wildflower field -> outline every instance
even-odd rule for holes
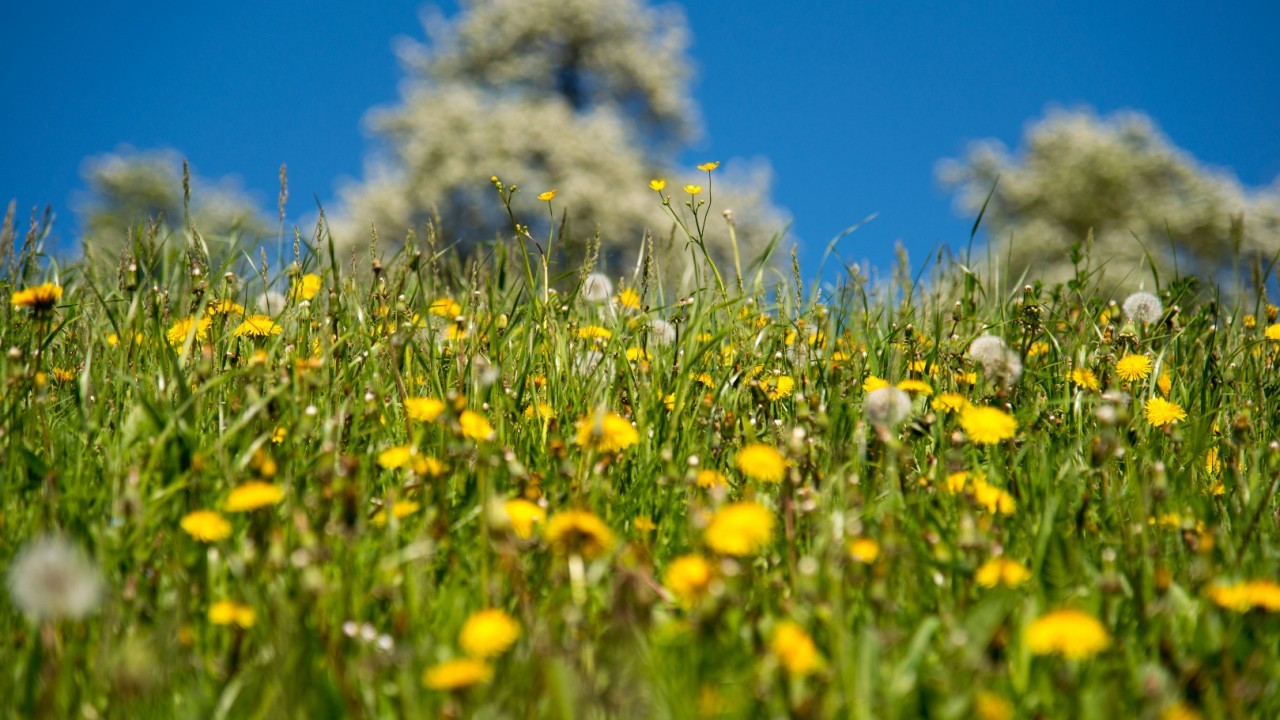
[[[5,224],[0,333],[0,566],[0,699],[14,716],[60,718],[472,717],[1232,718],[1280,716],[1278,322],[1262,290],[1225,295],[1176,277],[1128,297],[1102,294],[1083,248],[1071,283],[1003,291],[997,278],[941,253],[929,272],[873,284],[852,269],[820,287],[768,257],[713,263],[701,239],[716,210],[700,183],[669,194],[654,180],[655,200],[670,211],[685,284],[653,259],[661,238],[642,243],[635,271],[598,273],[594,258],[557,255],[557,232],[535,238],[525,227],[573,199],[527,195],[493,180],[514,229],[463,263],[431,236],[338,258],[323,222],[297,238],[283,270],[247,253],[216,263],[196,229],[162,236],[140,225],[117,273],[55,263],[40,252],[45,226]]]

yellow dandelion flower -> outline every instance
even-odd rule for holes
[[[1280,342],[1280,324],[1270,324],[1265,331],[1265,336],[1269,341]]]
[[[1072,660],[1084,660],[1105,650],[1111,645],[1111,638],[1101,623],[1091,615],[1077,610],[1065,609],[1048,613],[1034,620],[1026,629],[1025,638],[1028,647],[1033,654],[1040,655],[1056,654]]]
[[[230,536],[232,529],[230,523],[219,513],[209,510],[198,510],[185,515],[180,521],[180,527],[189,535],[200,542],[209,543],[220,541]]]
[[[1251,314],[1243,316],[1242,321],[1243,327],[1247,330],[1252,330],[1256,328],[1257,324],[1257,320],[1255,316]]]
[[[612,412],[598,412],[591,416],[580,419],[576,425],[577,430],[576,441],[580,446],[604,453],[619,453],[636,444],[639,440],[639,433],[630,421]]]
[[[493,671],[489,665],[479,659],[465,658],[438,663],[426,669],[422,679],[423,684],[429,689],[443,691],[459,691],[476,685],[488,683],[492,679]]]
[[[666,185],[666,179],[654,179],[649,182],[649,186],[652,190],[657,191],[661,191],[665,189]]]
[[[974,695],[973,709],[975,720],[1012,720],[1015,716],[1015,710],[1011,702],[1002,696],[990,691],[980,690]]]
[[[926,397],[932,395],[933,389],[931,385],[923,380],[911,379],[901,380],[897,385],[898,389],[902,390],[913,395],[922,395]]]
[[[473,613],[465,622],[459,634],[459,644],[468,655],[474,658],[491,658],[506,652],[521,636],[521,626],[515,619],[500,609],[490,608]]]
[[[596,325],[587,325],[578,329],[578,337],[582,339],[593,340],[609,340],[612,336],[612,332],[606,328]]]
[[[1218,447],[1211,447],[1205,452],[1204,463],[1205,472],[1212,475],[1218,474],[1221,470],[1222,466]]]
[[[978,585],[987,588],[992,588],[998,585],[1004,585],[1011,588],[1017,587],[1032,577],[1030,571],[1020,563],[1011,559],[997,557],[987,561],[976,571],[975,578]]]
[[[256,612],[249,606],[231,601],[224,600],[212,604],[209,608],[207,615],[208,619],[212,624],[222,626],[234,625],[246,629],[253,627],[256,621]]]
[[[406,466],[417,451],[409,445],[392,446],[380,452],[376,460],[377,464],[384,469],[393,470],[399,469]]]
[[[270,335],[278,335],[282,333],[282,329],[270,316],[258,314],[248,317],[234,329],[232,334],[237,337],[266,337]]]
[[[771,376],[760,382],[760,387],[767,398],[771,401],[775,401],[789,397],[792,393],[795,385],[794,379],[786,375],[779,376]]]
[[[1227,585],[1215,585],[1208,590],[1209,597],[1216,604],[1226,609],[1242,613],[1255,609],[1260,609],[1270,612],[1280,612],[1280,585],[1272,581],[1264,580],[1253,580]]]
[[[692,196],[696,196],[704,189],[700,186],[695,184],[689,184],[684,186],[684,191]]]
[[[640,309],[641,303],[640,295],[635,291],[629,288],[620,291],[615,299],[619,305],[628,309],[635,310]]]
[[[789,673],[794,676],[808,676],[823,667],[823,659],[811,637],[799,624],[789,620],[782,620],[775,627],[770,642],[770,650]]]
[[[394,501],[391,507],[391,516],[399,521],[416,513],[421,509],[421,505],[414,501]],[[371,520],[372,524],[377,527],[385,527],[388,523],[388,514],[384,507],[376,513]]]
[[[524,413],[525,417],[531,419],[535,418],[542,421],[554,420],[557,416],[555,409],[547,403],[539,401],[526,406]]]
[[[714,170],[719,167],[720,163],[719,161],[713,161],[697,165],[697,169],[706,172],[710,172]]]
[[[16,308],[29,308],[36,312],[44,312],[52,308],[63,295],[63,288],[55,283],[50,282],[16,292],[11,295],[11,305]]]
[[[890,382],[884,379],[870,374],[864,381],[861,388],[867,393],[870,393],[882,388],[890,386]]]
[[[491,439],[494,434],[494,428],[484,416],[471,410],[465,410],[459,417],[459,423],[463,437],[479,442]]]
[[[646,361],[652,360],[652,354],[640,347],[631,347],[626,350],[625,355],[629,362]]]
[[[962,394],[951,392],[942,393],[935,397],[931,403],[931,407],[935,410],[942,412],[949,413],[960,411],[969,405],[968,401]]]
[[[1148,424],[1154,427],[1160,427],[1179,422],[1187,418],[1187,413],[1179,404],[1157,397],[1153,397],[1144,404],[1144,411]]]
[[[454,318],[458,316],[462,313],[462,306],[451,298],[447,297],[440,297],[433,301],[429,307],[428,312],[433,315],[446,318]]]
[[[550,518],[546,525],[545,536],[549,544],[559,552],[566,554],[577,552],[589,559],[601,556],[611,551],[616,543],[616,536],[599,517],[589,511],[581,510],[569,510],[558,513]]]
[[[207,306],[208,315],[245,315],[245,307],[229,299],[211,300]]]
[[[54,381],[60,384],[63,384],[71,382],[77,378],[77,374],[74,369],[54,368],[52,374]]]
[[[965,471],[960,471],[947,475],[942,486],[951,494],[958,494],[962,492],[966,486],[969,478],[969,473]]]
[[[415,421],[428,422],[434,422],[446,408],[445,402],[436,398],[424,397],[413,397],[404,399],[404,407],[406,416]]]
[[[1051,346],[1047,341],[1037,341],[1031,345],[1028,349],[1026,356],[1029,359],[1048,354],[1050,352]]]
[[[417,475],[432,478],[438,478],[443,477],[447,469],[444,463],[436,458],[415,453],[411,456],[410,463],[411,470]]]
[[[1116,365],[1117,375],[1123,380],[1130,382],[1139,381],[1149,377],[1153,369],[1153,361],[1148,357],[1144,355],[1130,354],[1120,359]]]
[[[195,342],[204,342],[207,338],[212,322],[209,318],[205,317],[198,320],[191,318],[180,319],[167,331],[166,337],[170,344],[177,346],[184,343],[194,327]]]
[[[1157,388],[1163,395],[1168,396],[1171,390],[1172,380],[1171,376],[1167,371],[1163,371],[1157,379]]]
[[[251,481],[238,486],[232,490],[224,504],[223,509],[227,512],[246,512],[277,504],[283,500],[284,496],[283,490],[272,484],[259,481]]]
[[[294,280],[291,286],[289,296],[290,300],[294,302],[299,302],[310,301],[317,295],[323,284],[322,278],[318,274],[308,273]]]
[[[1072,383],[1081,388],[1092,391],[1097,391],[1100,387],[1099,381],[1095,373],[1091,370],[1087,368],[1075,368],[1070,372],[1069,377]]]
[[[676,558],[670,562],[663,577],[663,584],[677,599],[679,603],[687,607],[694,605],[707,594],[713,577],[713,565],[700,555],[685,555]]]
[[[776,518],[767,508],[753,501],[744,501],[726,505],[715,513],[704,532],[704,539],[712,550],[723,555],[742,556],[753,554],[771,542]]]
[[[555,198],[557,193],[556,189],[552,189],[541,193],[537,196],[538,200],[545,202],[549,202]]]
[[[696,483],[699,488],[708,489],[719,487],[728,487],[728,481],[725,475],[717,470],[709,469],[703,469],[698,472],[696,476]]]
[[[992,445],[1014,437],[1017,431],[1017,422],[1011,415],[995,407],[968,406],[961,411],[960,424],[966,435],[973,442],[984,445]]]
[[[869,538],[856,538],[849,543],[848,550],[850,557],[855,561],[864,564],[874,564],[879,557],[881,551],[880,544],[875,539]]]
[[[761,443],[752,443],[738,450],[735,459],[735,465],[746,477],[760,482],[773,483],[779,483],[784,479],[789,463],[775,447]]]
[[[664,407],[669,411],[674,411],[676,403],[677,397],[673,394],[668,394],[664,396],[663,401]]]
[[[1007,492],[981,479],[974,478],[972,487],[974,500],[991,514],[1012,515],[1016,510],[1016,503],[1013,497]]]
[[[517,537],[528,540],[533,534],[534,526],[545,523],[547,516],[547,511],[540,506],[527,500],[517,498],[506,501],[503,507],[506,514]]]

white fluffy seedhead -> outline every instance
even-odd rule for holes
[[[912,404],[910,396],[902,390],[892,385],[874,390],[866,395],[863,405],[863,410],[868,422],[877,427],[893,428],[899,425],[909,417],[912,409]]]
[[[596,303],[607,302],[613,293],[613,284],[607,276],[598,272],[592,272],[584,280],[580,293],[580,297],[587,302]]]
[[[23,546],[9,568],[8,579],[9,592],[15,606],[32,618],[43,620],[84,617],[94,611],[100,603],[102,592],[102,580],[97,567],[81,547],[65,537],[55,535],[36,539]]]
[[[1127,318],[1133,322],[1147,324],[1156,322],[1162,317],[1164,310],[1162,303],[1157,296],[1149,292],[1139,291],[1128,296],[1123,303],[1123,309]]]

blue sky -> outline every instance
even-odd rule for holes
[[[1251,186],[1270,184],[1280,172],[1280,4],[1161,2],[894,2],[693,0],[684,3],[692,30],[705,137],[687,160],[767,157],[775,171],[775,199],[792,212],[806,270],[813,272],[826,239],[874,212],[879,217],[841,245],[844,257],[888,267],[894,242],[901,239],[918,262],[940,242],[963,247],[972,218],[958,217],[933,178],[937,160],[962,154],[969,141],[989,136],[1016,145],[1026,124],[1052,104],[1147,111],[1175,142],[1205,163],[1229,169]],[[395,101],[400,73],[391,45],[398,34],[421,38],[417,0],[355,3],[284,0],[268,3],[163,3],[11,2],[0,5],[0,86],[7,97],[0,114],[0,201],[17,198],[22,217],[34,206],[53,203],[63,239],[74,234],[71,209],[83,158],[129,145],[137,148],[174,147],[205,177],[235,174],[269,208],[274,208],[277,166],[288,162],[293,215],[308,211],[312,194],[331,204],[337,179],[358,177],[368,142],[360,122],[367,108]]]

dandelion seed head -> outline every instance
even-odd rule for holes
[[[272,290],[263,293],[256,299],[256,305],[260,312],[264,314],[274,316],[283,311],[286,303],[286,298],[282,293]]]
[[[1127,318],[1136,323],[1152,323],[1158,321],[1163,314],[1164,310],[1162,303],[1158,297],[1150,292],[1140,291],[1127,296],[1123,304],[1123,310]]]
[[[904,391],[894,386],[886,386],[874,390],[866,395],[863,405],[863,411],[868,421],[875,426],[887,428],[893,428],[905,421],[910,415],[912,407],[911,397]]]
[[[607,276],[598,272],[594,272],[587,275],[583,283],[579,296],[590,303],[602,303],[608,301],[613,293],[613,284]]]
[[[54,620],[65,618],[81,618],[93,612],[101,601],[103,585],[98,568],[81,547],[67,538],[55,535],[39,538],[29,542],[20,550],[10,566],[8,574],[8,585],[11,598],[17,607],[32,618]]]

